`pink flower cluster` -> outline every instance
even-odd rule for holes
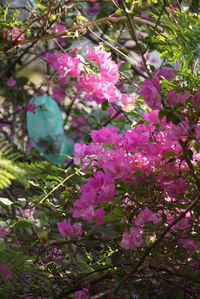
[[[6,82],[7,86],[11,87],[15,86],[17,82],[15,78],[14,77],[10,77]]]
[[[194,97],[193,96],[193,101],[196,105],[200,106],[200,90],[198,90],[197,92],[196,90]]]
[[[57,86],[53,87],[52,91],[52,95],[53,99],[54,99],[58,102],[60,102],[64,99],[66,95],[64,90],[59,87],[55,87]]]
[[[69,54],[67,53],[61,54],[56,52],[54,53],[50,53],[48,52],[43,56],[45,60],[46,60],[54,67],[61,76],[65,78],[65,77],[69,76],[74,77],[79,77],[82,67],[82,65],[79,58],[77,58],[73,53]]]
[[[174,90],[170,90],[167,95],[167,99],[169,104],[171,105],[176,104],[183,103],[188,99],[190,98],[190,92],[186,90],[184,93],[177,93],[177,91],[173,89]]]
[[[11,267],[7,264],[0,264],[0,277],[2,277],[4,281],[5,280],[10,280],[12,276],[12,271]]]
[[[66,26],[61,24],[54,24],[52,27],[53,33],[56,33],[61,32],[65,30],[66,30]],[[65,38],[63,37],[57,37],[56,40],[60,43],[62,44],[65,40]]]
[[[142,234],[142,233],[138,228],[132,227],[131,227],[128,232],[124,232],[122,241],[118,244],[123,248],[128,249],[132,249],[139,246],[143,243]]]
[[[183,239],[182,240],[181,238],[180,243],[183,247],[184,248],[188,250],[188,253],[190,257],[194,252],[196,250],[200,248],[198,247],[200,247],[198,243],[192,239],[186,238]]]
[[[106,100],[110,102],[117,102],[117,93],[118,89],[115,85],[119,79],[119,75],[118,66],[111,58],[111,54],[103,50],[102,47],[96,47],[91,50],[87,50],[86,56],[90,64],[93,64],[94,69],[94,61],[96,70],[95,72],[91,72],[91,71],[87,74],[80,74],[85,67],[75,52],[61,54],[55,53],[45,53],[44,58],[46,60],[52,65],[63,78],[69,77],[73,77],[77,78],[77,86],[81,91],[85,93],[85,101],[95,101],[99,104]]]
[[[180,162],[179,155],[181,148],[178,142],[179,138],[168,138],[169,131],[175,126],[171,123],[166,123],[166,120],[159,121],[158,116],[158,110],[151,111],[153,112],[143,114],[144,120],[147,124],[139,124],[132,129],[128,129],[123,135],[119,135],[115,127],[104,127],[98,130],[91,131],[92,143],[88,145],[84,144],[75,144],[74,151],[74,160],[75,164],[80,165],[84,170],[91,166],[94,173],[93,177],[89,178],[86,184],[81,187],[81,197],[74,202],[74,217],[81,217],[88,221],[103,222],[103,212],[102,208],[95,210],[93,209],[98,207],[104,202],[112,200],[115,195],[115,181],[120,179],[125,182],[130,182],[136,184],[143,182],[153,182],[163,191],[172,198],[176,198],[182,194],[186,189],[186,184],[184,178],[180,176],[180,169],[187,170],[186,161]],[[154,223],[160,218],[155,215],[150,213],[149,210],[144,210],[144,214],[149,216],[140,215],[141,220],[146,217]],[[168,164],[167,152],[172,153],[176,158]],[[95,211],[98,211],[99,215],[95,215]]]
[[[143,227],[144,226],[146,222],[152,222],[154,224],[158,224],[161,220],[160,215],[157,213],[153,213],[150,209],[146,208],[140,212],[138,216],[138,219],[135,220],[135,225],[141,227]]]
[[[86,118],[85,118],[82,116],[78,117],[76,117],[71,119],[70,122],[71,125],[75,128],[76,136],[82,137],[81,136],[83,135],[83,131],[84,133],[87,129],[87,122]]]
[[[61,54],[58,59],[58,60],[54,65],[55,69],[64,77],[68,76],[77,77],[80,75],[81,70],[82,66],[81,67],[80,59],[76,57],[74,57],[66,53],[67,54]]]
[[[63,251],[60,249],[56,248],[52,248],[49,252],[51,254],[52,258],[54,261],[58,261],[62,259],[63,259]]]
[[[171,68],[164,67],[154,73],[154,77],[152,78],[148,78],[143,81],[141,85],[141,93],[140,93],[143,97],[145,102],[150,108],[154,110],[156,109],[160,109],[162,105],[161,94],[160,89],[161,91],[162,84],[161,86],[160,80],[162,77],[168,80],[173,80],[175,76],[175,70]],[[168,92],[166,96],[168,106],[169,105],[176,105],[181,103],[185,103],[191,96],[190,91],[186,90],[181,93],[177,92],[174,88]],[[193,97],[193,102],[199,105],[200,100],[200,94],[198,90]]]
[[[33,208],[27,208],[25,209],[19,209],[20,212],[23,217],[28,218],[33,218],[35,213],[35,209]]]
[[[83,289],[79,291],[75,292],[75,298],[78,299],[89,299],[89,290],[86,288]]]
[[[70,236],[77,236],[81,235],[83,231],[82,226],[83,225],[79,222],[77,222],[72,225],[71,226],[70,220],[68,217],[67,222],[58,222],[57,225],[58,229],[60,233],[64,238],[68,238]]]
[[[143,228],[146,222],[151,222],[154,224],[158,224],[161,220],[161,219],[158,213],[153,213],[150,209],[146,208],[140,212],[137,219],[134,221],[135,227],[131,227],[128,232],[124,232],[122,241],[118,244],[123,248],[128,249],[134,249],[134,248],[139,246],[143,243],[144,239],[142,238],[144,235]]]
[[[94,221],[100,224],[104,222],[105,211],[102,208],[94,210],[94,206],[95,207],[104,202],[106,202],[114,198],[115,192],[115,187],[114,180],[102,172],[101,171],[97,171],[92,178],[89,178],[86,184],[81,187],[81,198],[75,201],[74,204],[75,210],[74,208],[73,217],[78,218],[82,218],[90,222]]]
[[[161,96],[159,91],[161,87],[159,80],[157,78],[151,79],[147,78],[149,79],[145,79],[141,86],[141,94],[144,98],[146,104],[152,109],[159,109],[161,106]]]
[[[11,231],[9,227],[7,226],[0,226],[0,237],[4,237],[10,234]]]
[[[7,39],[12,42],[21,41],[19,40],[24,40],[25,38],[24,34],[22,34],[22,32],[19,28],[15,27],[11,28],[13,29],[4,29],[2,30],[2,34],[3,38]]]

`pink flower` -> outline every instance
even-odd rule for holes
[[[61,55],[56,52],[52,53],[50,52],[46,52],[42,55],[43,59],[44,59],[49,63],[54,66],[55,65],[57,61],[60,56]]]
[[[188,251],[189,256],[191,256],[197,248],[198,250],[199,248],[199,244],[195,241],[193,239],[185,238],[186,239],[181,239],[180,242],[182,244],[183,248],[187,249]]]
[[[99,104],[103,103],[105,101],[103,100],[108,100],[110,102],[115,102],[117,99],[116,93],[117,89],[114,84],[116,78],[117,81],[117,76],[119,76],[115,73],[110,73],[114,70],[112,69],[111,71],[107,70],[106,74],[100,72],[98,75],[94,74],[89,74],[82,76],[79,77],[78,82],[78,86],[81,88],[87,93],[84,99],[86,101],[95,101]],[[110,75],[112,79],[107,78],[109,77]]]
[[[75,292],[76,299],[89,299],[89,290],[86,288],[83,289],[83,290]]]
[[[66,26],[61,24],[53,24],[52,28],[55,33],[64,31],[66,28]]]
[[[115,118],[113,119],[118,120],[123,118],[123,113],[121,112],[116,116],[115,116],[117,112],[112,106],[110,106],[107,111],[108,111],[109,115],[110,113],[111,118]]]
[[[169,5],[168,8],[169,9],[171,13],[175,13],[178,9],[178,6],[173,5]]]
[[[96,77],[94,74],[87,74],[83,76],[80,76],[78,80],[79,85],[83,88],[84,91],[89,92],[87,93],[93,92],[95,86],[95,82],[97,78]]]
[[[80,222],[74,223],[72,226],[70,223],[70,219],[68,218],[67,222],[58,222],[57,225],[59,231],[61,235],[65,238],[69,237],[70,236],[78,236],[82,234],[82,226]]]
[[[28,218],[32,218],[33,217],[35,213],[35,209],[33,208],[30,208],[26,209],[19,209],[20,212],[22,216]]]
[[[186,90],[184,93],[177,93],[177,91],[175,90],[170,90],[167,95],[167,99],[169,104],[171,105],[176,104],[183,103],[188,99],[189,99],[191,95],[190,96],[190,92]]]
[[[140,148],[145,147],[143,146],[147,144],[147,139],[149,134],[141,134],[141,132],[138,132],[138,133],[131,129],[128,129],[124,135],[122,140],[123,148],[126,150],[131,151],[129,152],[136,150],[138,148]]]
[[[120,137],[118,133],[116,128],[114,127],[102,127],[101,129],[97,130],[92,130],[90,134],[94,143],[103,143],[112,144],[116,144],[120,142]]]
[[[93,84],[92,90],[91,93],[86,95],[85,100],[88,101],[95,101],[99,104],[103,103],[106,100],[108,100],[108,102],[116,102],[117,100],[117,98],[116,93],[117,89],[113,83],[108,81],[100,72],[95,78]],[[90,84],[91,86],[91,81]]]
[[[26,107],[26,111],[29,112],[35,113],[36,107],[37,107],[36,104],[27,104]]]
[[[200,140],[200,122],[198,122],[195,126],[194,124],[196,138],[199,140]]]
[[[141,95],[143,95],[144,99],[144,100],[149,107],[154,110],[157,109],[159,109],[161,106],[161,97],[159,92],[160,86],[159,80],[156,78],[152,79],[145,79],[141,86]]]
[[[82,208],[87,207],[91,205],[95,206],[101,203],[106,202],[113,199],[113,198],[115,194],[115,187],[114,180],[105,174],[101,171],[97,171],[92,178],[89,178],[86,184],[84,184],[81,188],[81,197],[80,199],[75,201],[74,204],[75,207]]]
[[[100,65],[100,72],[101,74],[105,79],[106,80],[115,84],[116,84],[119,78],[118,65],[110,59],[109,59],[104,62],[104,63]]]
[[[95,5],[91,7],[88,7],[86,11],[87,16],[93,16],[98,14],[101,8],[99,5]]]
[[[59,260],[63,259],[63,255],[62,257],[63,253],[62,250],[57,248],[53,248],[50,250],[50,254],[52,254],[52,259],[56,261]]]
[[[11,231],[9,227],[7,226],[0,226],[0,237],[4,237],[10,234]]]
[[[92,163],[93,159],[97,158],[98,155],[102,153],[103,149],[103,145],[99,144],[88,144],[90,145],[76,143],[74,146],[74,161],[75,165],[79,165],[83,164],[83,165]]]
[[[53,24],[52,28],[54,33],[56,33],[64,31],[66,28],[66,26],[61,24]],[[65,38],[63,37],[58,37],[55,39],[57,39],[59,43],[63,43],[65,40]]]
[[[103,208],[101,208],[94,210],[94,207],[90,205],[89,207],[82,209],[75,209],[73,213],[73,217],[76,218],[82,218],[87,221],[90,222],[96,222],[97,224],[101,224],[105,222],[105,212]]]
[[[189,227],[188,218],[184,218],[178,221],[178,222],[174,227],[175,229],[180,230],[184,230],[188,228]]]
[[[81,116],[79,117],[74,117],[74,118],[70,120],[71,125],[75,127],[80,127],[80,126],[85,128],[87,124],[87,121],[85,117]]]
[[[188,119],[184,119],[186,120],[183,120],[177,125],[172,124],[170,129],[168,130],[167,135],[167,139],[171,141],[179,141],[180,139],[184,140],[183,139],[188,136],[188,132],[190,128],[188,121]]]
[[[111,54],[103,50],[103,49],[100,45],[99,47],[95,47],[91,50],[87,49],[87,55],[86,55],[89,60],[93,60],[97,62],[100,65],[104,64],[108,59],[110,59]]]
[[[65,91],[62,89],[58,87],[53,87],[52,91],[52,95],[53,99],[54,99],[58,102],[62,101],[65,97],[66,95],[65,96]]]
[[[187,187],[184,179],[182,178],[180,178],[173,180],[170,178],[163,178],[163,179],[162,183],[166,190],[166,191],[170,197],[175,198],[177,197],[184,192],[185,192],[186,188]]]
[[[124,150],[120,149],[121,150],[111,150],[105,151],[102,156],[102,161],[100,161],[99,166],[103,168],[105,174],[113,179],[122,179],[126,181],[130,180],[132,177],[132,172],[133,172],[131,164],[131,158],[129,155],[128,156]]]
[[[16,81],[17,82],[15,78],[14,77],[10,77],[6,82],[7,86],[11,87],[16,85]]]
[[[12,270],[10,266],[6,264],[0,264],[0,275],[1,275],[3,279],[7,280],[11,279],[12,275]]]
[[[128,249],[134,249],[134,248],[139,246],[143,243],[142,234],[137,228],[133,227],[131,228],[130,228],[128,232],[124,232],[122,241],[118,244],[123,248]]]
[[[136,98],[138,98],[138,94],[134,93],[135,94],[130,95],[123,93],[122,92],[120,102],[122,106],[123,110],[128,112],[134,109],[132,108],[135,106]]]
[[[158,224],[161,220],[161,219],[157,213],[153,213],[150,209],[146,208],[140,212],[138,216],[138,218],[135,222],[135,225],[139,226],[143,226],[146,222],[153,222],[154,224]]]
[[[63,76],[65,77],[68,75],[74,77],[78,77],[80,74],[82,67],[80,60],[81,59],[68,55],[70,54],[65,53],[60,55],[59,56],[57,60],[53,65],[56,70]]]
[[[195,94],[193,98],[193,102],[199,106],[200,106],[200,90],[198,90]]]
[[[24,34],[22,34],[22,32],[19,28],[15,27],[11,28],[13,29],[3,29],[2,34],[3,38],[5,38],[11,41],[12,42],[21,41],[19,40],[24,40],[25,38]]]
[[[156,72],[154,75],[156,78],[160,79],[160,77],[163,77],[168,80],[172,80],[175,76],[175,70],[172,68],[168,67],[164,67],[162,68],[157,71]]]
[[[159,110],[154,110],[148,113],[147,112],[143,112],[142,114],[145,120],[151,124],[153,124],[159,122],[158,116]]]

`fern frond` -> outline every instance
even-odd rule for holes
[[[13,154],[12,152],[12,148],[6,143],[0,145],[0,189],[2,189],[8,186],[12,183],[12,180],[18,179],[21,183],[27,186],[29,182],[25,180],[25,172],[24,170],[19,168],[15,163],[16,158],[20,155]]]

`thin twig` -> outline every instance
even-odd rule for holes
[[[91,22],[85,23],[81,25],[76,25],[61,32],[54,33],[46,35],[36,37],[29,39],[21,40],[16,42],[11,46],[3,51],[4,52],[17,47],[31,42],[35,42],[41,40],[47,40],[63,36],[68,36],[70,33],[78,31],[86,30],[91,27],[104,23],[118,23],[122,22],[127,21],[127,17],[124,16],[120,17],[116,17],[108,16]],[[147,20],[137,17],[133,17],[132,20],[133,21],[146,25],[153,28],[155,24]],[[164,32],[164,30],[161,26],[157,26],[157,31],[162,32]]]

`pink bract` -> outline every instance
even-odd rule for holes
[[[118,244],[123,248],[128,249],[134,249],[134,248],[139,246],[143,243],[142,234],[137,228],[133,227],[131,228],[130,228],[128,232],[124,232],[122,241]]]
[[[37,107],[36,104],[27,104],[26,107],[26,111],[28,112],[35,113],[36,107]]]
[[[70,224],[70,220],[68,217],[67,222],[58,222],[57,225],[58,229],[60,233],[64,238],[68,238],[70,236],[77,236],[81,235],[83,230],[82,229],[82,224],[79,222],[75,223],[72,225]]]
[[[75,292],[76,299],[89,299],[89,290],[86,288],[83,289],[83,290]]]
[[[199,106],[200,106],[200,90],[196,91],[196,92],[193,98],[193,102]]]
[[[6,82],[7,86],[11,87],[16,85],[17,82],[15,78],[14,77],[10,77]]]
[[[4,237],[10,234],[11,231],[9,227],[7,226],[0,226],[0,237]]]
[[[155,78],[153,79],[145,79],[143,83],[141,85],[141,95],[143,96],[146,103],[151,109],[159,109],[161,106],[161,97],[159,92],[160,86],[159,80]]]
[[[0,264],[0,275],[4,278],[2,279],[9,280],[10,280],[12,276],[12,271],[11,267],[7,264]]]

